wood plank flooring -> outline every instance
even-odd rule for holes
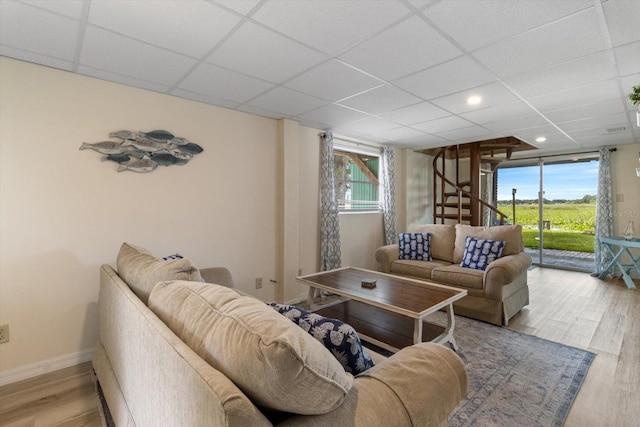
[[[616,426],[637,426],[640,419],[640,324],[640,290],[628,290],[620,279],[602,281],[584,273],[544,268],[529,270],[530,304],[510,321],[508,328],[598,353],[565,423],[565,427]],[[85,364],[0,387],[0,427],[101,426],[97,401],[90,373],[90,363]]]

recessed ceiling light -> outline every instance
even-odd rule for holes
[[[473,96],[469,96],[467,99],[467,104],[470,105],[477,105],[481,103],[482,99],[480,96],[474,95]]]
[[[546,141],[546,137],[542,136],[538,137],[537,137],[535,141],[539,143],[545,142]]]

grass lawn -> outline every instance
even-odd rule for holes
[[[591,234],[584,234],[580,232],[549,230],[543,230],[544,248],[549,249],[553,249],[594,253],[595,236]],[[523,229],[522,234],[525,247],[539,249],[539,231],[536,229]]]

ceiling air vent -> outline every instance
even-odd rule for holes
[[[624,132],[627,130],[627,127],[623,125],[619,125],[621,126],[616,126],[608,128],[606,130],[607,133],[612,134]]]

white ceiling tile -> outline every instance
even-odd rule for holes
[[[88,19],[89,23],[129,37],[193,57],[201,58],[239,22],[239,17],[203,0],[191,0],[187,2],[165,1],[92,1]]]
[[[493,133],[484,128],[480,126],[472,126],[470,127],[455,129],[438,133],[436,135],[449,140],[461,143],[471,142],[481,140],[488,139],[488,135]]]
[[[515,136],[524,140],[524,139],[535,142],[535,138],[540,136],[547,137],[547,135],[554,135],[559,133],[561,134],[557,128],[549,124],[544,125],[532,127],[528,128],[518,129],[509,134]],[[572,139],[564,137],[569,141]]]
[[[270,1],[263,4],[261,8],[255,12],[252,18],[294,39],[332,55],[336,55],[355,44],[365,40],[408,14],[409,10],[399,2],[383,1],[351,1],[347,2],[339,1],[313,0],[309,1]]]
[[[621,113],[625,112],[622,104],[619,99],[612,99],[612,100],[589,104],[580,104],[567,108],[544,112],[545,116],[556,123],[560,123],[578,120],[594,118],[601,116],[603,112],[606,114]]]
[[[391,85],[385,85],[347,99],[342,100],[339,104],[343,105],[371,114],[379,114],[395,110],[421,101],[420,99]]]
[[[348,122],[359,120],[368,117],[366,114],[335,104],[329,104],[318,109],[301,115],[296,117],[297,120],[310,121],[318,123],[322,123],[326,126],[338,126]]]
[[[287,82],[284,86],[316,97],[333,101],[337,101],[384,84],[383,82],[349,66],[337,60],[331,60]]]
[[[215,0],[215,4],[216,3],[233,10],[243,15],[249,12],[258,4],[260,0],[240,0],[242,1],[234,0]]]
[[[472,111],[483,107],[510,102],[519,100],[518,98],[502,84],[497,82],[466,90],[452,95],[434,99],[430,102],[446,110],[456,114]],[[471,96],[482,96],[482,102],[478,105],[467,105],[467,98]]]
[[[368,135],[396,128],[397,124],[378,117],[370,117],[365,119],[347,123],[338,127],[335,132],[341,134],[344,132],[354,131],[362,135]]]
[[[13,1],[0,1],[0,44],[5,46],[54,58],[73,61],[76,49],[76,42],[78,37],[79,21],[40,9]]]
[[[539,115],[535,114],[526,116],[506,119],[495,122],[483,124],[485,127],[499,133],[509,134],[516,130],[530,128],[549,124],[544,118]]]
[[[504,78],[532,70],[549,66],[603,50],[606,46],[600,32],[595,12],[591,8],[566,18],[519,35],[474,52],[474,56],[497,75]]]
[[[569,89],[562,91],[530,98],[528,100],[534,107],[543,112],[550,110],[554,110],[566,108],[568,99],[572,105],[589,104],[596,102],[606,101],[619,96],[617,84],[615,80],[607,80],[609,81],[600,82],[582,87]]]
[[[406,126],[451,115],[450,113],[428,102],[424,102],[422,103],[416,104],[387,113],[381,115],[381,117],[398,123]]]
[[[201,93],[193,92],[182,89],[173,89],[170,94],[181,98],[190,99],[199,102],[218,106],[231,109],[238,108],[239,102],[235,101],[231,101],[213,96],[209,96]]]
[[[412,138],[406,139],[400,142],[404,145],[418,149],[424,149],[428,148],[441,147],[445,146],[450,145],[451,141],[449,141],[437,136],[428,134],[424,134],[424,135]]]
[[[205,95],[230,101],[245,102],[272,88],[273,84],[218,67],[204,63],[202,63],[194,70],[180,83],[178,88],[184,89],[188,91],[201,93]]]
[[[619,113],[617,114],[603,115],[593,118],[578,120],[562,123],[559,127],[571,136],[578,136],[578,134],[587,131],[606,132],[607,129],[623,127],[630,130],[627,119],[628,117],[626,113]]]
[[[50,67],[68,71],[72,71],[74,65],[72,60],[60,59],[40,54],[22,50],[3,45],[0,44],[0,56],[4,56]]]
[[[385,139],[389,141],[394,141],[401,142],[407,140],[411,140],[425,135],[424,132],[419,131],[405,126],[396,128],[382,131],[376,134],[380,137]]]
[[[279,119],[283,118],[283,114],[281,113],[267,110],[245,104],[244,104],[236,108],[240,111],[248,113],[257,116],[275,119]]]
[[[636,0],[611,0],[603,2],[603,8],[611,38],[614,47],[639,40],[640,38],[640,2]]]
[[[124,75],[80,65],[78,68],[78,73],[100,79],[118,83],[130,86],[149,90],[164,93],[168,92],[170,86],[143,80],[140,80],[134,77]]]
[[[613,145],[624,144],[628,144],[640,142],[640,138],[634,138],[630,131],[617,134],[596,134],[586,135],[583,137],[576,138],[576,142],[583,148],[596,148]]]
[[[640,70],[640,41],[628,44],[614,49],[616,60],[620,74],[624,76],[625,75],[636,73]]]
[[[505,80],[508,85],[521,95],[525,97],[531,97],[556,92],[586,85],[613,78],[615,74],[607,53],[603,51],[568,62],[545,68],[531,71]]]
[[[44,9],[57,14],[62,15],[76,19],[80,19],[82,16],[84,4],[87,3],[83,0],[58,0],[54,1],[48,0],[21,0],[21,2],[39,8]]]
[[[328,103],[326,101],[285,88],[277,87],[272,90],[255,98],[248,103],[249,105],[271,111],[278,112],[290,117],[297,116],[318,108]]]
[[[496,80],[491,74],[467,57],[461,57],[459,58],[418,73],[395,81],[397,85],[426,99],[431,99],[452,93],[489,83]]]
[[[500,121],[500,120],[526,116],[531,115],[534,111],[527,105],[520,101],[514,101],[516,102],[511,102],[494,105],[460,114],[460,116],[476,124],[483,124]]]
[[[146,81],[167,85],[174,85],[196,62],[186,57],[94,27],[87,27],[80,63],[89,67],[100,69],[114,73],[137,78]]]
[[[273,32],[250,22],[246,22],[207,58],[207,62],[212,63],[276,83],[280,83],[328,59],[327,55],[321,54]]]
[[[417,16],[396,25],[341,55],[340,59],[385,80],[392,80],[449,60],[462,54],[459,49],[433,29],[423,20]]]
[[[450,116],[441,118],[425,122],[412,125],[411,127],[428,133],[435,134],[447,131],[452,129],[463,128],[473,126],[473,124],[468,121],[456,116]]]
[[[592,6],[593,2],[589,0],[545,2],[543,7],[539,0],[521,0],[515,1],[493,0],[457,0],[448,2],[440,2],[429,8],[424,12],[426,16],[442,29],[446,31],[467,50],[473,50],[504,39],[553,21],[578,11]]]

